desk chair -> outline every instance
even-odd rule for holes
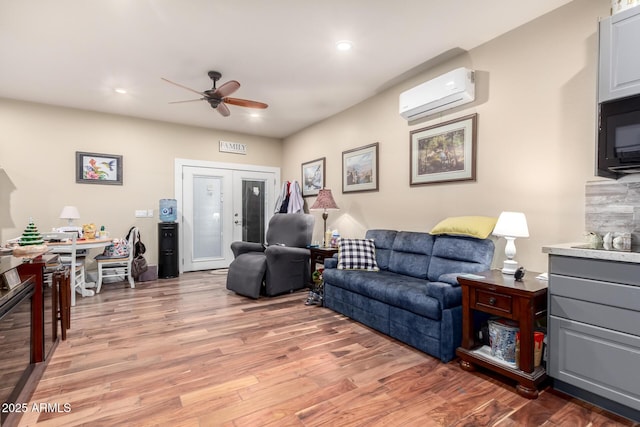
[[[134,239],[138,232],[137,227],[129,233],[128,245],[129,249],[129,255],[126,257],[110,257],[102,255],[95,256],[98,266],[98,276],[96,288],[96,293],[100,292],[104,278],[113,277],[121,277],[125,274],[131,288],[135,288],[135,282],[132,273],[132,264],[134,256]]]
[[[70,245],[55,247],[51,252],[60,254],[60,259],[63,265],[68,265],[71,275],[70,285],[71,293],[71,306],[76,306],[76,290],[84,296],[89,295],[93,293],[86,289],[85,272],[85,266],[84,253],[78,254],[77,247],[77,233],[64,233],[52,232],[45,235],[49,240],[70,241]]]

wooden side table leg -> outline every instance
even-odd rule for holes
[[[66,329],[70,329],[71,323],[71,280],[70,276],[71,272],[68,270],[66,270],[65,279],[63,283],[64,287],[64,302],[65,320],[64,324]]]
[[[71,297],[70,280],[70,274],[68,269],[63,270],[65,271],[56,272],[55,286],[58,286],[59,308],[59,318],[61,326],[61,330],[62,340],[66,340],[67,330],[70,329],[70,301]]]
[[[60,274],[57,270],[51,273],[51,301],[52,307],[51,311],[52,323],[52,335],[54,340],[56,340],[58,336],[58,321],[59,317],[58,314],[60,297],[59,296],[59,283],[61,280]],[[65,325],[61,325],[61,329],[63,329]]]
[[[538,397],[539,393],[537,389],[538,388],[532,387],[534,388],[521,384],[517,384],[516,389],[517,393],[526,398],[531,399],[535,399]]]

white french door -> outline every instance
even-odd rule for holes
[[[234,258],[230,248],[232,242],[238,240],[263,242],[268,221],[273,213],[277,187],[279,178],[274,167],[263,171],[253,166],[246,170],[229,168],[241,166],[201,162],[190,162],[197,164],[176,163],[176,186],[178,187],[178,169],[180,169],[180,191],[176,190],[178,202],[178,208],[181,213],[181,247],[182,271],[190,271],[226,268]]]

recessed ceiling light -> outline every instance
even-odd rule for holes
[[[128,92],[125,89],[121,88],[116,88],[113,90],[117,93],[121,94],[125,94]]]
[[[348,51],[352,49],[353,45],[354,44],[350,41],[347,40],[337,41],[336,46],[337,50],[342,51]]]
[[[250,113],[250,117],[255,118],[261,117],[260,116],[260,114],[258,113]]]

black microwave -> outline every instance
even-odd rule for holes
[[[633,96],[599,103],[597,167],[597,175],[612,178],[619,178],[625,174],[640,173],[640,95]]]

